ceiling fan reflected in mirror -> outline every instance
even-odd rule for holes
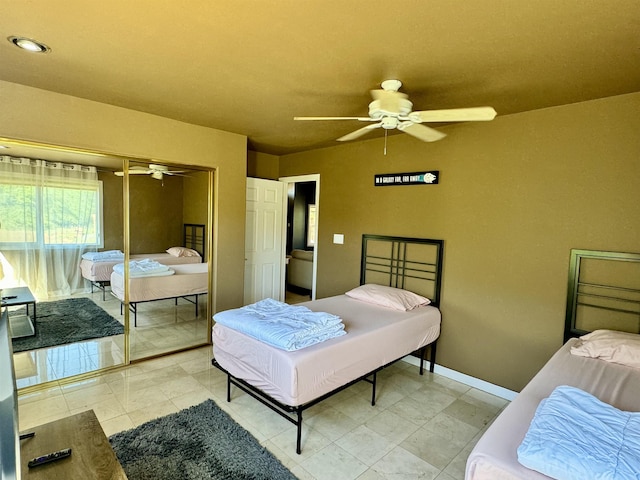
[[[149,175],[153,178],[159,180],[163,180],[164,175],[179,175],[185,173],[184,171],[179,171],[169,170],[169,167],[162,165],[155,164],[151,164],[147,167],[137,166],[132,166],[129,170],[129,174],[132,175],[140,174]],[[124,176],[124,171],[117,171],[113,173],[118,176]]]
[[[314,121],[319,120],[354,120],[371,123],[337,139],[339,141],[347,141],[356,139],[375,129],[382,128],[386,131],[394,129],[407,133],[425,142],[432,142],[445,138],[445,134],[427,126],[422,123],[441,122],[487,121],[495,119],[496,111],[490,106],[479,107],[418,111],[412,111],[413,103],[408,99],[408,95],[398,91],[403,84],[398,80],[387,80],[381,83],[382,89],[372,90],[371,93],[373,100],[369,105],[369,117],[294,117],[294,120]]]

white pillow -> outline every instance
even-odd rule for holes
[[[346,296],[362,301],[402,311],[408,311],[422,305],[428,305],[431,301],[426,298],[409,291],[392,287],[373,284],[365,284],[346,292]]]
[[[597,330],[581,337],[577,343],[571,347],[571,353],[580,356],[594,358],[598,358],[609,362],[616,363],[636,368],[640,368],[640,335],[632,333],[608,330]]]
[[[195,256],[199,257],[200,255],[198,252],[192,249],[184,247],[172,247],[168,249],[167,248],[166,252],[174,256],[179,257],[193,257]]]

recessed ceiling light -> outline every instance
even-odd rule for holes
[[[38,53],[48,53],[51,49],[46,45],[29,38],[23,37],[13,36],[6,38],[12,43],[18,47],[31,52]]]

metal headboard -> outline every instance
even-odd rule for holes
[[[440,240],[413,238],[364,234],[362,240],[361,269],[360,284],[372,283],[405,289],[424,296],[430,299],[433,306],[439,307],[441,296],[442,270],[444,241]]]
[[[183,246],[197,251],[205,262],[205,225],[201,224],[183,224]]]
[[[573,249],[571,252],[564,337],[565,343],[569,338],[583,335],[597,329],[607,329],[640,333],[640,254]]]

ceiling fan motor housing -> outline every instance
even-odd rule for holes
[[[412,102],[405,98],[400,98],[389,97],[380,99],[372,101],[369,105],[369,116],[374,119],[379,119],[388,116],[396,117],[401,116],[405,116],[410,113],[413,106]]]

